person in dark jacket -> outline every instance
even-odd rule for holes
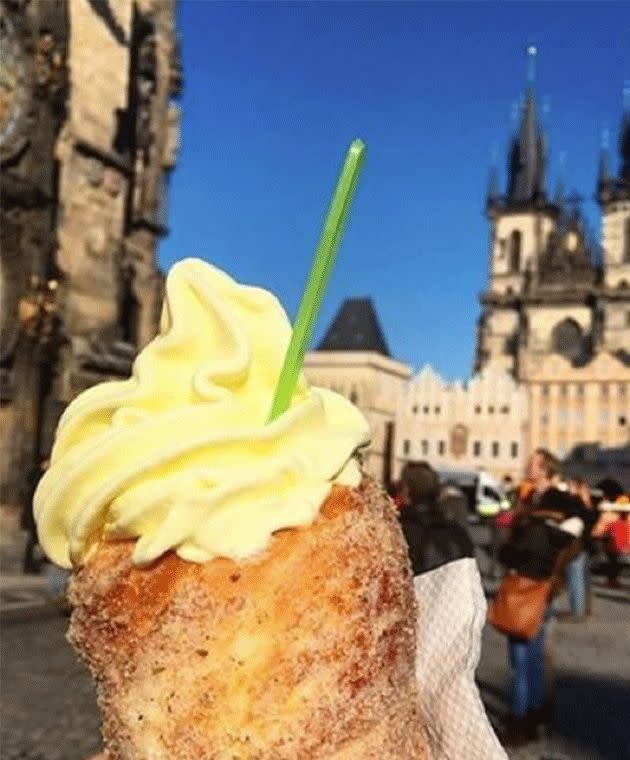
[[[439,501],[440,487],[438,475],[427,462],[409,462],[402,472],[402,505],[400,523],[408,545],[410,561],[413,570],[417,607],[416,636],[416,676],[418,680],[421,706],[426,722],[433,757],[437,760],[464,758],[468,760],[508,760],[489,722],[475,682],[475,672],[481,651],[481,636],[486,617],[487,606],[471,539],[466,529],[445,514]]]
[[[441,490],[438,476],[428,463],[424,462],[407,463],[402,475],[402,507],[400,515],[401,526],[407,541],[414,577],[458,559],[474,556],[474,547],[468,532],[460,523],[447,517],[439,501]]]
[[[552,581],[552,598],[560,586],[565,566],[580,549],[576,534],[563,529],[571,518],[572,527],[578,525],[578,536],[583,528],[584,507],[580,500],[555,485],[559,472],[559,463],[551,453],[544,449],[537,449],[530,458],[527,467],[527,478],[534,490],[516,509],[510,538],[500,551],[500,560],[507,568],[529,578]],[[552,706],[546,696],[545,666],[550,660],[549,648],[545,648],[546,629],[552,613],[550,597],[539,632],[530,641],[508,636],[511,677],[511,714],[504,743],[508,746],[518,746],[534,739],[540,726],[550,727],[552,719]]]

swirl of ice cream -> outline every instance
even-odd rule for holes
[[[102,539],[137,538],[133,559],[135,564],[147,564],[171,549],[188,561],[203,562],[219,556],[241,560],[264,550],[275,530],[311,524],[334,482],[357,486],[361,476],[353,453],[369,441],[369,426],[359,411],[340,395],[310,386],[301,376],[289,410],[267,425],[271,403],[291,333],[289,320],[275,296],[263,289],[239,285],[225,273],[198,259],[187,259],[175,264],[168,276],[159,334],[136,358],[131,379],[103,383],[86,390],[68,406],[59,423],[49,469],[37,488],[33,508],[42,548],[54,562],[64,567],[81,564],[92,547]]]

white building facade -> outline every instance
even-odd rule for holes
[[[515,480],[522,476],[527,450],[528,401],[526,390],[498,362],[489,364],[466,384],[458,381],[449,383],[427,365],[405,385],[400,395],[396,418],[396,432],[393,476],[398,477],[405,462],[412,460],[425,460],[438,470],[484,469],[500,479],[508,475]]]

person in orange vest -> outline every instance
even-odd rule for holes
[[[608,558],[607,573],[609,587],[615,589],[621,588],[619,577],[621,567],[619,556],[623,553],[630,553],[630,498],[619,486],[618,493],[610,492],[605,494],[605,499],[600,503],[599,508],[602,513],[592,532],[592,537],[602,539],[604,543],[604,549]],[[610,497],[615,496],[614,500]]]

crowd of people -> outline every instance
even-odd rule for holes
[[[473,543],[468,530],[469,505],[463,494],[451,485],[441,485],[438,475],[427,462],[410,462],[404,467],[400,481],[391,492],[408,546],[418,605],[416,673],[422,684],[423,709],[429,714],[437,757],[461,757],[506,760],[504,748],[522,745],[551,730],[553,711],[549,625],[554,615],[554,598],[566,587],[570,608],[566,619],[580,623],[592,615],[591,568],[596,558],[605,558],[604,569],[609,588],[620,588],[621,557],[630,553],[630,497],[616,480],[606,479],[593,489],[581,478],[563,479],[558,460],[546,449],[537,449],[529,458],[523,483],[509,489],[510,508],[489,519],[492,530],[491,558],[501,564],[503,577],[494,599],[487,603]],[[500,743],[487,718],[475,682],[475,671],[480,657],[482,629],[487,620],[507,636],[510,674],[510,712]],[[37,556],[35,526],[29,508],[22,524],[29,534],[23,565],[26,572],[38,572],[41,559]],[[45,459],[32,473],[28,497],[29,505],[38,479],[49,463]]]
[[[620,588],[621,556],[630,553],[630,499],[618,482],[608,478],[593,489],[582,479],[563,479],[559,462],[549,451],[540,448],[528,460],[524,481],[509,492],[511,507],[491,520],[493,540],[491,553],[501,564],[503,578],[489,607],[488,621],[507,636],[510,674],[510,712],[501,741],[504,746],[513,747],[528,743],[551,729],[553,718],[553,696],[551,687],[549,625],[554,615],[554,599],[566,587],[570,609],[564,616],[575,623],[585,621],[593,612],[591,601],[591,567],[597,558],[606,558],[603,567],[609,588]],[[474,549],[460,508],[452,509],[457,500],[447,487],[438,489],[438,477],[427,462],[407,463],[392,496],[400,511],[401,526],[407,539],[417,592],[427,576],[438,568],[455,568],[462,559],[474,557]],[[486,608],[481,588],[481,576],[477,576],[472,583],[449,587],[451,597],[466,594]],[[442,598],[437,602],[454,611],[451,623],[456,630],[460,622],[457,617],[462,600],[455,604],[452,598]],[[437,614],[418,593],[419,617],[430,621]],[[469,653],[476,651],[480,641],[468,641]],[[479,723],[481,735],[488,732],[484,720]],[[474,686],[469,680],[468,686],[472,693]],[[473,658],[476,666],[478,651]]]

